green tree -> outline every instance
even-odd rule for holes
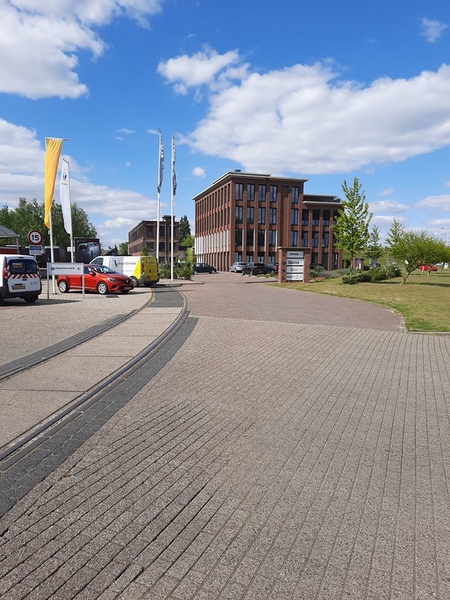
[[[383,249],[380,243],[380,229],[375,225],[372,229],[369,236],[368,245],[368,250],[369,256],[373,259],[371,260],[377,261],[380,257],[383,251]]]
[[[128,242],[123,242],[119,244],[119,255],[128,255]]]
[[[50,245],[50,235],[49,231],[44,224],[44,202],[40,203],[35,199],[28,201],[24,198],[20,198],[16,209],[11,209],[4,205],[0,212],[0,223],[14,230],[20,237],[20,245],[24,246],[27,245],[27,237],[29,231],[35,229],[40,231],[43,235],[43,245]],[[90,223],[86,212],[74,203],[71,208],[73,237],[96,237],[97,233],[95,227]],[[70,235],[65,231],[61,205],[54,203],[52,207],[52,219],[53,241],[54,246],[59,246],[66,248],[70,246]]]
[[[369,211],[368,205],[365,201],[365,194],[361,189],[362,185],[355,176],[352,187],[348,187],[347,183],[344,179],[342,186],[346,199],[342,201],[342,209],[337,216],[333,231],[336,238],[338,248],[342,249],[350,260],[350,272],[353,267],[353,260],[356,254],[364,250],[367,246],[369,238],[369,226],[372,215]]]
[[[186,215],[185,215],[180,218],[179,225],[178,233],[179,235],[179,240],[182,245],[187,245],[183,242],[187,237],[191,235],[191,230],[190,226],[189,221]]]
[[[149,255],[148,252],[147,246],[143,246],[141,250],[141,256],[147,256]]]
[[[388,250],[399,241],[402,236],[404,232],[404,227],[398,220],[394,218],[387,236],[386,239],[386,245]]]
[[[180,242],[181,245],[186,247],[189,248],[193,248],[195,244],[195,239],[193,235],[191,234],[190,234]]]
[[[410,232],[403,232],[395,241],[391,243],[390,250],[393,257],[403,262],[406,273],[401,282],[405,283],[411,273],[418,268],[420,264],[433,264],[441,260],[445,260],[445,258],[448,254],[448,249],[443,241],[434,237],[425,231],[419,233],[408,231]]]

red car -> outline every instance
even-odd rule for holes
[[[84,266],[84,285],[85,291],[96,292],[103,295],[109,293],[128,293],[133,287],[133,281],[128,277],[116,272],[105,266],[99,265],[88,264]],[[68,275],[60,275],[56,278],[59,292],[66,293],[70,290],[82,290],[82,278],[81,274],[73,274]]]
[[[438,270],[436,266],[435,265],[431,265],[425,264],[427,265],[419,265],[418,269],[422,271],[436,271]]]

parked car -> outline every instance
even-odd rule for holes
[[[103,265],[98,265],[88,264],[84,266],[84,289],[88,292],[96,292],[100,294],[117,293],[119,292],[123,294],[128,293],[133,287],[132,279]],[[72,290],[82,290],[82,274],[71,274],[69,275],[59,275],[57,278],[57,285],[60,292],[66,293]]]
[[[426,265],[419,265],[418,269],[422,271],[436,271],[439,269],[434,265],[424,264]]]
[[[266,274],[270,271],[268,271],[268,267],[262,263],[250,262],[245,265],[242,271],[242,275],[255,275]]]
[[[206,263],[195,263],[191,266],[193,267],[194,274],[201,273],[211,273],[209,274],[217,273],[217,269],[210,265]]]
[[[242,272],[243,268],[245,268],[247,263],[245,262],[235,262],[231,265],[230,270],[230,272],[239,273],[237,272]]]
[[[268,272],[271,273],[278,273],[278,263],[273,262],[269,262],[267,265]]]
[[[372,262],[368,264],[368,266],[371,270],[373,268],[377,268],[381,267],[381,264],[379,262],[375,261]]]

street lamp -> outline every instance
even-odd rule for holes
[[[440,228],[447,231],[447,240],[446,244],[448,248],[449,245],[449,233],[450,229],[448,228],[442,227]]]

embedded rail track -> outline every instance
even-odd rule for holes
[[[176,295],[159,290],[157,294],[160,306],[174,306],[174,302],[180,309],[178,316],[167,329],[132,360],[65,406],[21,435],[8,445],[0,449],[0,514],[6,512],[19,499],[60,464],[136,394],[175,354],[187,338],[195,325],[196,319],[190,318],[186,296],[179,290]],[[89,341],[112,329],[142,311],[151,301],[129,314],[110,319],[45,349],[0,367],[0,380],[19,374],[37,365],[47,362],[82,343]]]

